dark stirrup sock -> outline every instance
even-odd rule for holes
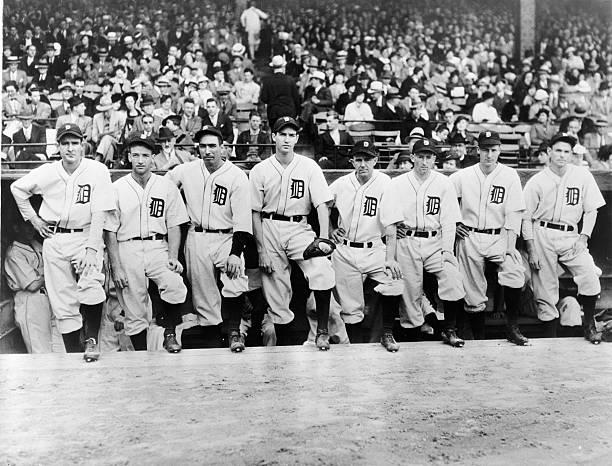
[[[504,300],[506,312],[506,320],[508,325],[517,325],[518,321],[519,311],[521,300],[521,288],[516,288],[504,287]]]
[[[70,333],[62,334],[62,340],[63,338],[65,348],[67,353],[78,353],[82,351],[80,339],[81,328]]]
[[[400,296],[390,296],[380,295],[381,302],[383,315],[383,331],[386,333],[392,333],[393,328],[395,323],[395,319],[398,315],[399,303]]]
[[[147,351],[147,329],[145,329],[135,335],[131,335],[130,338],[135,351]]]
[[[327,290],[314,290],[314,294],[316,306],[317,320],[317,330],[328,330],[329,314],[331,295],[331,289]]]
[[[85,339],[93,338],[98,342],[98,335],[101,323],[101,319],[102,313],[103,302],[94,305],[82,304],[80,306],[80,311],[84,319]]]

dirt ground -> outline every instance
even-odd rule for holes
[[[389,354],[379,345],[333,346],[329,353],[319,353],[313,347],[251,348],[237,356],[221,349],[185,351],[177,356],[164,353],[107,353],[95,364],[85,364],[78,355],[0,355],[0,464],[165,464],[237,464],[260,465],[310,464],[371,465],[453,463],[481,465],[522,464],[612,464],[612,344],[591,345],[581,339],[534,340],[530,347],[516,347],[504,341],[469,342],[464,349],[454,349],[437,342],[403,343],[399,354]]]

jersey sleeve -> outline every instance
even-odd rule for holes
[[[171,181],[180,189],[182,185],[182,182],[183,164],[182,164],[175,167],[171,170],[166,173],[165,177],[166,177]]]
[[[251,210],[257,212],[261,212],[263,208],[264,198],[264,194],[263,177],[261,174],[260,165],[258,164],[250,171],[249,176],[249,182],[250,200]]]
[[[29,200],[33,195],[42,194],[42,190],[40,184],[42,177],[44,174],[44,165],[31,171],[22,177],[16,180],[11,184],[10,188],[19,210],[23,218],[27,221],[33,218],[37,215]]]
[[[168,229],[189,222],[189,219],[186,207],[181,196],[178,188],[168,179],[168,207],[166,219],[166,225]]]
[[[462,174],[462,170],[460,170],[454,173],[453,173],[449,176],[449,180],[451,181],[453,185],[458,198],[462,198],[462,185],[461,180]]]
[[[456,224],[461,221],[461,215],[457,195],[453,183],[449,181],[441,200],[441,216],[440,220],[442,239],[442,250],[453,252],[456,230]]]
[[[338,196],[340,189],[341,178],[334,180],[330,186],[329,187],[330,192],[331,196],[331,202],[330,207],[332,207],[336,205],[336,200]]]
[[[401,206],[396,201],[399,197],[397,178],[396,178],[389,182],[383,192],[381,200],[380,219],[381,224],[386,228],[388,226],[403,221],[403,216]]]
[[[509,185],[509,192],[507,195],[507,202],[504,204],[505,208],[505,220],[504,229],[512,230],[518,234],[520,233],[521,227],[522,213],[526,208],[520,179],[517,173],[513,171],[511,177],[511,182]]]
[[[332,200],[332,195],[330,191],[329,186],[322,170],[317,164],[314,168],[310,178],[309,189],[312,204],[316,208],[320,205],[328,202]]]
[[[525,209],[522,216],[521,234],[525,240],[533,240],[533,217],[540,201],[540,198],[535,177],[530,178],[524,186],[523,194],[525,202]]]
[[[10,248],[7,252],[4,267],[8,285],[14,291],[24,290],[33,282],[39,278],[39,272],[28,262],[27,257],[16,248]]]
[[[114,210],[116,207],[115,193],[111,179],[109,169],[100,163],[99,172],[93,192],[93,196],[91,208],[91,212],[98,212]]]
[[[583,207],[585,212],[591,212],[598,209],[606,204],[606,203],[593,175],[589,172],[585,170],[586,172],[585,177],[586,175],[584,202]]]
[[[239,231],[247,232],[252,234],[252,222],[251,209],[252,203],[250,197],[251,190],[245,173],[241,170],[237,168],[237,174],[234,183],[230,200],[232,212],[233,228],[234,232]]]

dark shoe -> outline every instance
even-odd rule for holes
[[[529,341],[527,338],[522,335],[519,329],[518,325],[512,325],[507,327],[506,331],[507,333],[507,340],[517,345],[522,346],[528,345]]]
[[[393,334],[389,332],[387,332],[382,335],[381,340],[381,345],[387,349],[387,351],[392,352],[397,352],[399,349],[399,345],[395,340]]]
[[[455,329],[444,329],[441,333],[444,342],[453,347],[464,347],[465,341],[457,336]]]
[[[320,330],[322,331],[317,330],[317,333],[315,343],[318,349],[322,351],[326,351],[330,349],[329,334],[327,330]]]
[[[231,351],[236,353],[244,351],[245,347],[243,338],[239,332],[234,331],[229,334],[229,347]]]
[[[85,345],[84,360],[87,362],[93,362],[98,360],[100,356],[99,348],[95,338],[90,338],[85,341]]]
[[[595,323],[592,318],[589,322],[583,325],[584,338],[589,341],[593,344],[600,344],[602,340],[602,336],[600,332],[597,331]]]
[[[175,334],[171,333],[164,335],[164,341],[163,346],[166,351],[170,353],[177,353],[181,351],[181,345],[177,342]]]

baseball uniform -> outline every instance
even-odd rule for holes
[[[479,164],[454,173],[450,176],[460,201],[461,214],[464,225],[471,230],[469,236],[459,241],[456,252],[466,294],[465,299],[465,308],[467,312],[483,312],[487,301],[487,283],[484,271],[486,260],[498,264],[498,284],[511,288],[521,288],[524,284],[524,270],[521,258],[517,251],[511,255],[506,255],[507,243],[507,235],[505,230],[511,230],[519,235],[522,213],[525,208],[521,183],[516,170],[500,164],[488,175],[484,174]]]
[[[339,211],[338,227],[346,231],[344,241],[339,244],[332,255],[332,264],[336,278],[336,284],[334,295],[342,308],[341,315],[346,324],[356,324],[364,319],[364,306],[363,283],[366,277],[386,286],[377,289],[381,294],[394,295],[402,295],[403,283],[398,280],[395,286],[391,286],[392,281],[385,271],[385,247],[382,241],[384,228],[380,220],[380,207],[384,191],[391,181],[388,175],[376,170],[365,184],[361,185],[354,172],[339,178],[330,185],[334,207]]]
[[[328,257],[314,257],[304,261],[303,254],[305,249],[317,237],[306,220],[312,206],[317,207],[332,200],[332,196],[322,171],[315,161],[295,153],[293,159],[286,168],[273,156],[255,165],[249,175],[251,194],[252,210],[261,213],[263,233],[263,247],[270,257],[274,271],[262,274],[263,289],[270,308],[270,313],[274,324],[288,324],[295,316],[288,306],[292,295],[290,280],[289,259],[294,260],[302,270],[311,290],[329,290],[335,286],[334,272]]]
[[[26,244],[15,240],[7,249],[4,267],[7,283],[10,289],[14,291],[14,303],[15,321],[21,332],[28,353],[49,353],[54,351],[54,340],[61,342],[61,337],[56,327],[52,323],[52,313],[47,295],[44,288],[43,273],[42,246],[38,243]],[[38,289],[30,289],[35,282],[41,282]],[[63,351],[63,342],[58,345]]]
[[[64,169],[61,161],[43,165],[34,169],[11,184],[11,190],[23,217],[27,221],[37,216],[29,201],[30,196],[37,194],[42,195],[43,200],[38,215],[48,223],[54,225],[54,234],[43,242],[44,273],[49,300],[60,330],[62,334],[74,332],[82,327],[82,318],[78,305],[96,305],[104,301],[105,295],[103,288],[104,276],[101,271],[103,259],[103,238],[89,238],[89,227],[93,213],[110,211],[116,208],[109,171],[103,164],[84,157],[73,174],[68,174]],[[84,255],[86,246],[97,251],[97,268],[85,274],[76,275],[72,264]]]
[[[161,299],[166,303],[179,304],[185,301],[187,290],[180,275],[168,268],[168,246],[167,237],[168,229],[189,222],[186,209],[176,185],[169,179],[152,173],[144,189],[133,177],[131,173],[112,183],[116,200],[116,208],[110,220],[105,224],[105,229],[117,233],[118,249],[128,282],[128,287],[118,290],[125,304],[125,332],[127,336],[135,335],[148,328],[151,321],[147,279],[154,280],[159,290]]]
[[[600,293],[601,289],[596,267],[588,249],[576,254],[572,249],[581,232],[590,237],[592,227],[585,224],[579,233],[578,224],[585,214],[594,212],[606,204],[593,176],[587,168],[567,164],[567,172],[561,178],[549,168],[544,169],[529,179],[524,188],[526,208],[523,219],[522,230],[523,237],[527,240],[533,240],[536,251],[540,258],[540,270],[532,270],[533,289],[537,302],[539,320],[550,321],[560,316],[556,307],[559,297],[559,287],[556,264],[561,263],[571,274],[578,288],[578,294],[587,297],[595,297]]]
[[[393,178],[383,196],[381,211],[381,221],[384,227],[396,224],[407,229],[407,236],[397,240],[397,258],[402,272],[405,288],[400,306],[400,324],[407,329],[421,326],[424,322],[421,306],[423,294],[423,269],[436,275],[438,282],[438,292],[441,300],[454,302],[463,298],[464,292],[461,275],[455,262],[443,261],[442,250],[452,254],[455,237],[456,224],[461,218],[456,194],[452,183],[445,175],[432,171],[422,183],[412,171]]]
[[[185,245],[185,252],[187,272],[192,288],[194,309],[199,314],[198,321],[200,325],[207,326],[217,325],[222,322],[221,309],[221,296],[228,298],[237,298],[249,289],[248,277],[243,272],[238,278],[230,279],[223,271],[232,247],[232,232],[244,232],[252,234],[251,203],[247,176],[242,170],[229,161],[224,162],[222,166],[210,174],[202,160],[196,160],[176,167],[165,175],[181,189],[185,197],[189,218],[191,223]],[[221,294],[217,285],[218,277],[222,285]]]

